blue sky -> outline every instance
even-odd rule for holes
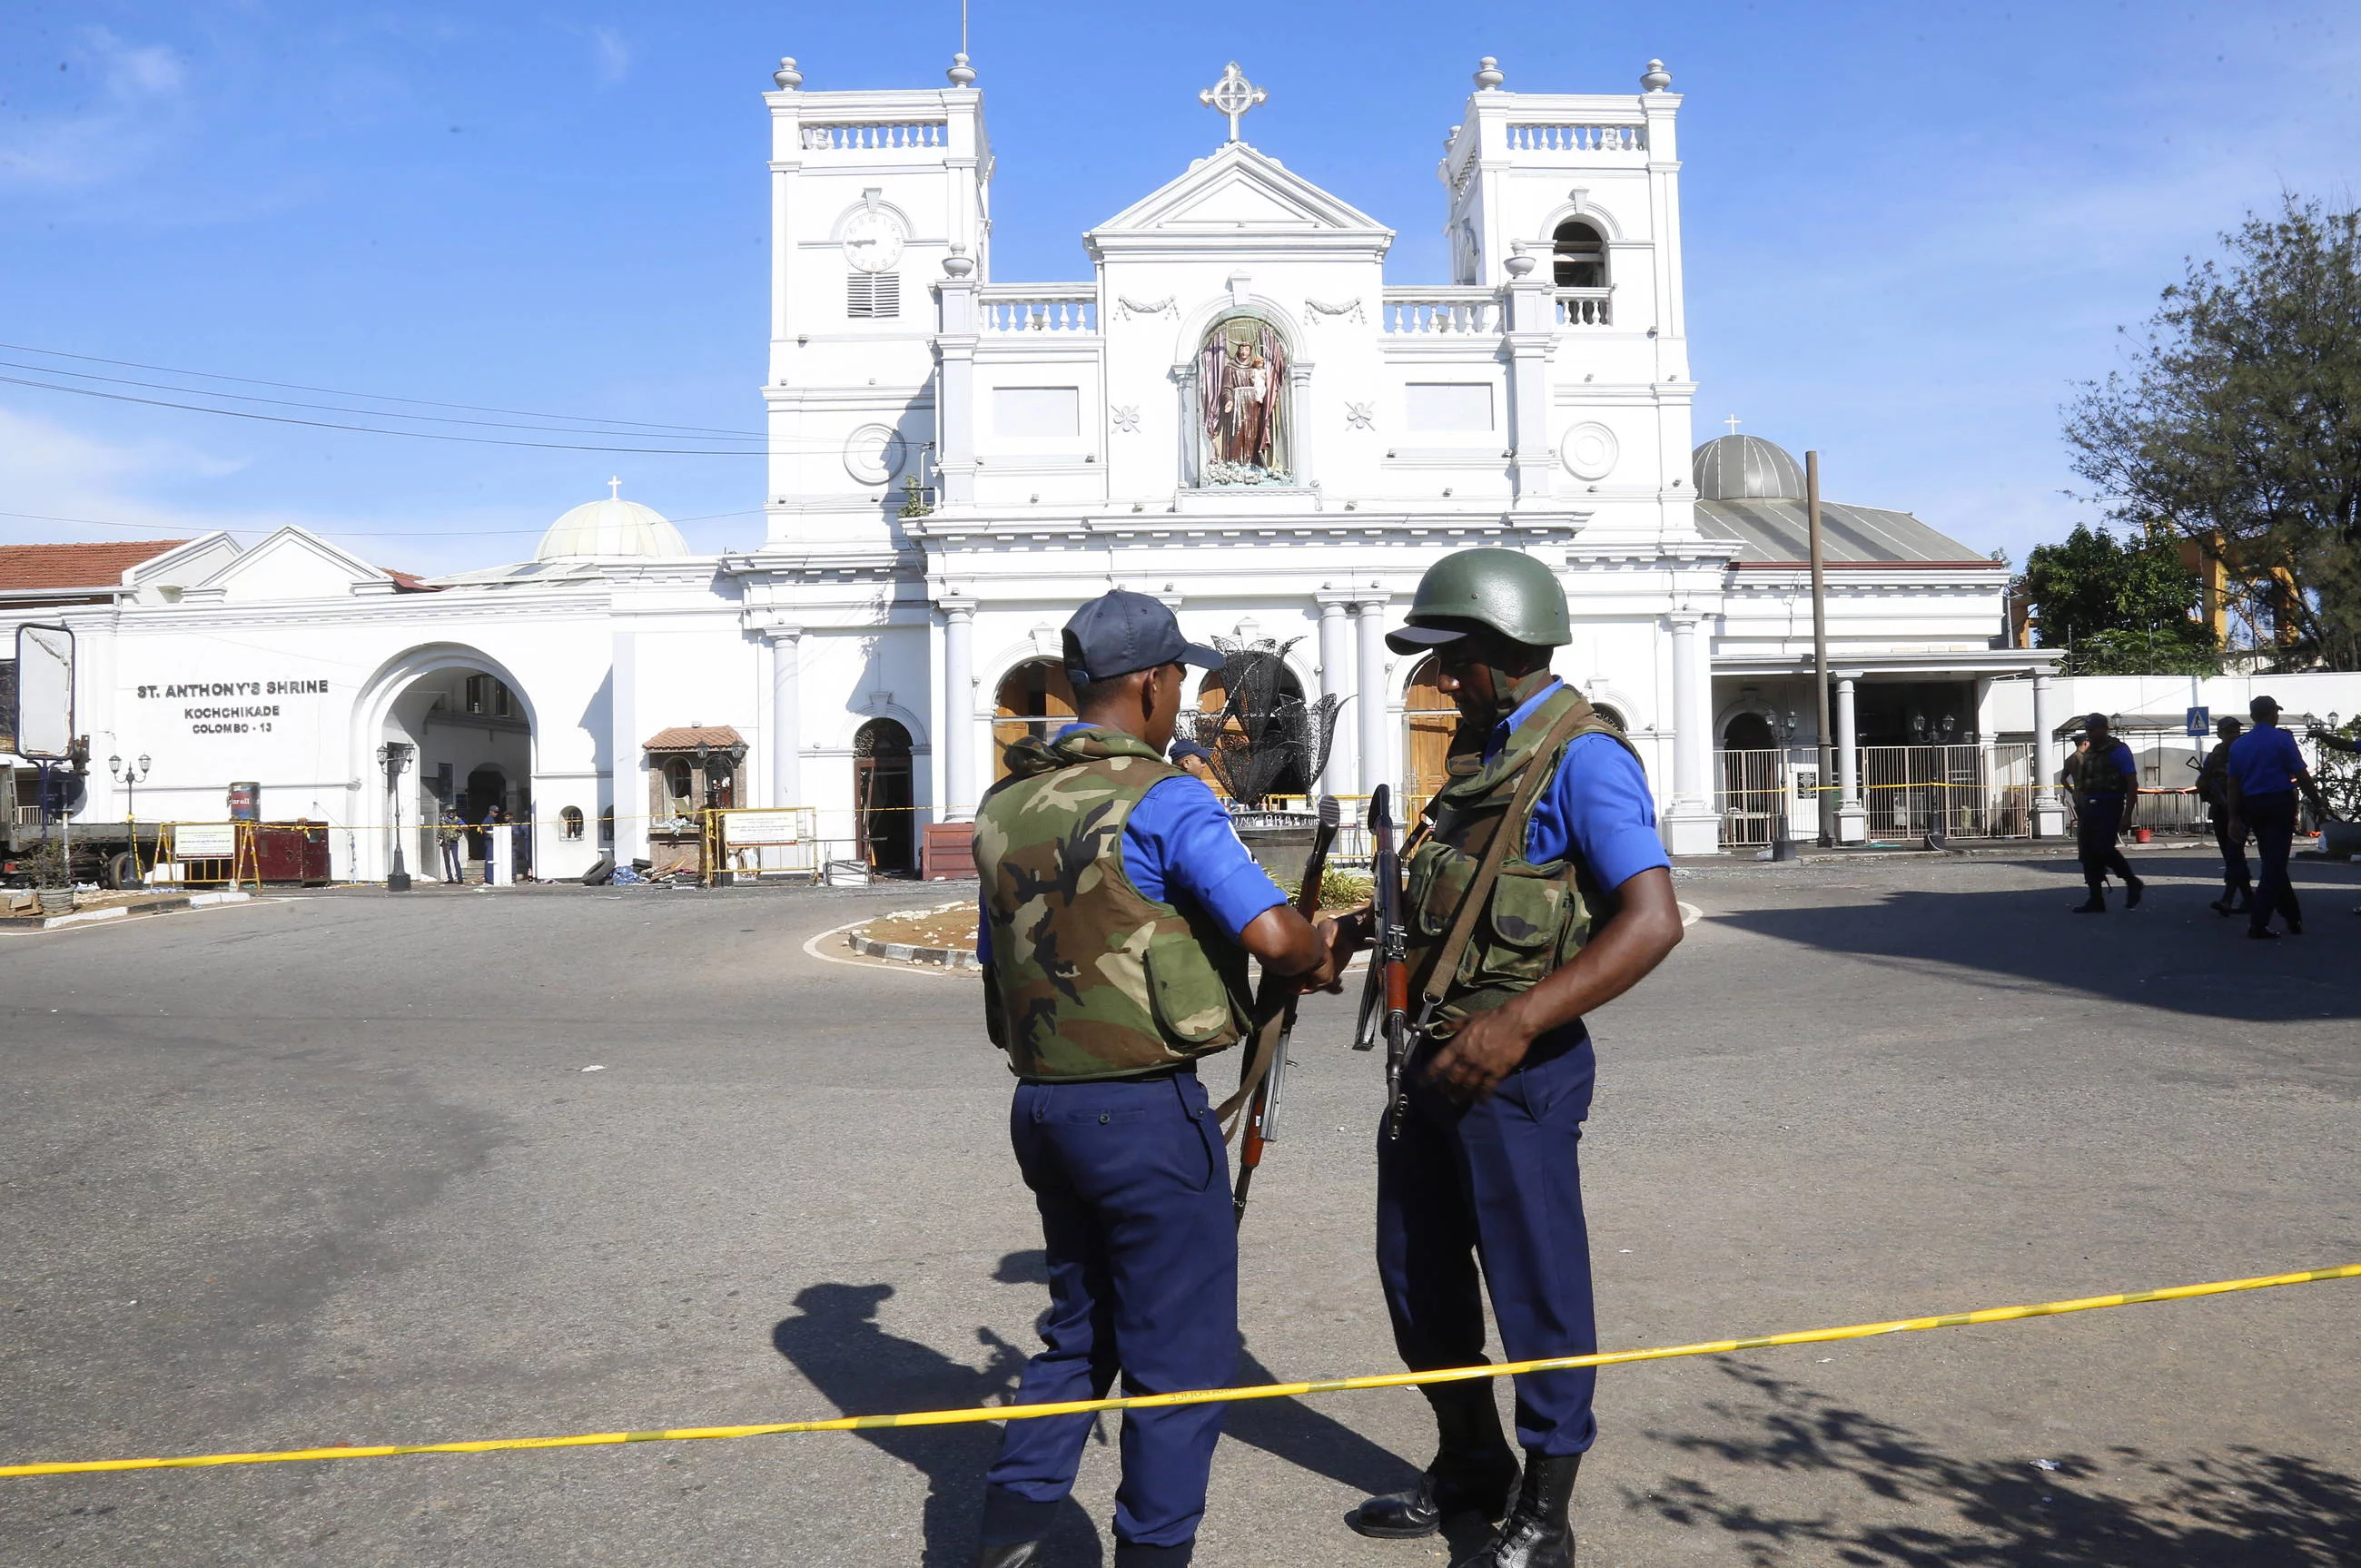
[[[1399,230],[1388,280],[1433,283],[1446,275],[1434,163],[1480,54],[1498,55],[1512,89],[1623,93],[1660,56],[1686,97],[1681,131],[1689,313],[1700,440],[1735,413],[1748,432],[1823,452],[1832,497],[1910,510],[1976,546],[2023,554],[2076,518],[2056,411],[2074,379],[2103,374],[2186,258],[2285,188],[2351,203],[2361,175],[2361,15],[2340,4],[1734,5],[1473,10],[1384,3],[1147,7],[976,0],[972,43],[995,149],[995,274],[1005,281],[1087,277],[1078,235],[1213,148],[1224,126],[1194,96],[1234,57],[1272,96],[1247,122],[1250,140]],[[445,403],[755,431],[764,328],[765,89],[779,55],[796,55],[811,87],[937,84],[957,42],[957,0],[796,6],[11,1],[0,37],[0,343]],[[87,399],[0,381],[0,510],[131,527],[0,516],[0,543],[306,524],[388,565],[432,572],[518,558],[549,520],[617,474],[707,550],[760,542],[761,460],[526,450],[313,430]],[[74,367],[1,348],[0,361]]]

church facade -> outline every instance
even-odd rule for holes
[[[962,57],[942,90],[813,91],[788,60],[767,101],[772,203],[766,523],[759,544],[701,557],[655,511],[613,495],[560,518],[532,561],[418,584],[292,529],[243,550],[221,535],[165,550],[63,615],[81,633],[93,750],[156,757],[139,815],[201,820],[226,780],[260,781],[267,813],[337,822],[340,872],[383,875],[389,809],[410,824],[455,802],[472,820],[494,798],[532,818],[536,869],[571,875],[601,853],[657,859],[699,805],[796,807],[829,854],[910,866],[921,826],[971,816],[1006,740],[1068,710],[1057,630],[1077,602],[1116,587],[1163,598],[1191,637],[1276,641],[1300,692],[1341,699],[1337,738],[1314,788],[1358,797],[1383,781],[1420,796],[1434,785],[1448,727],[1429,671],[1384,649],[1424,568],[1447,552],[1481,544],[1531,553],[1565,584],[1576,631],[1556,669],[1626,727],[1655,782],[1664,837],[1676,853],[1717,848],[1715,750],[1744,715],[1809,745],[1810,602],[1795,459],[1749,434],[1694,444],[1675,93],[1653,61],[1632,93],[1523,93],[1487,60],[1444,141],[1439,195],[1453,276],[1427,286],[1385,280],[1393,231],[1245,139],[1258,91],[1233,67],[1207,93],[1228,138],[1082,236],[1077,280],[1030,284],[994,276],[985,101]],[[2006,568],[1902,512],[1829,507],[1829,635],[1847,685],[1909,687],[1973,724],[1990,681],[2046,668],[2047,655],[2004,647]],[[380,751],[389,740],[415,750],[390,800]],[[93,773],[92,815],[125,809]]]

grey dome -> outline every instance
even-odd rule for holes
[[[1780,446],[1756,436],[1735,433],[1716,438],[1694,449],[1693,476],[1697,496],[1706,500],[1800,499],[1805,496],[1805,475],[1798,461]]]

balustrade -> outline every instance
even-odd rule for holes
[[[1556,321],[1560,326],[1611,326],[1611,288],[1559,290],[1555,295]]]
[[[1399,335],[1494,334],[1502,331],[1501,300],[1494,291],[1478,288],[1455,289],[1385,291],[1382,305],[1383,332]]]
[[[1643,125],[1512,123],[1506,127],[1509,148],[1512,151],[1562,152],[1643,152],[1647,149],[1646,130]]]
[[[948,146],[948,124],[939,121],[909,122],[807,124],[802,127],[804,147],[807,150],[831,151],[939,148]]]
[[[1098,332],[1098,308],[1095,291],[1088,285],[987,288],[978,292],[980,332],[989,334],[1010,334],[1031,332],[1090,334]]]

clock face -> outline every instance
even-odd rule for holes
[[[864,272],[880,272],[893,268],[899,259],[906,241],[899,223],[892,214],[874,209],[863,209],[850,215],[841,227],[841,241],[850,266]]]

